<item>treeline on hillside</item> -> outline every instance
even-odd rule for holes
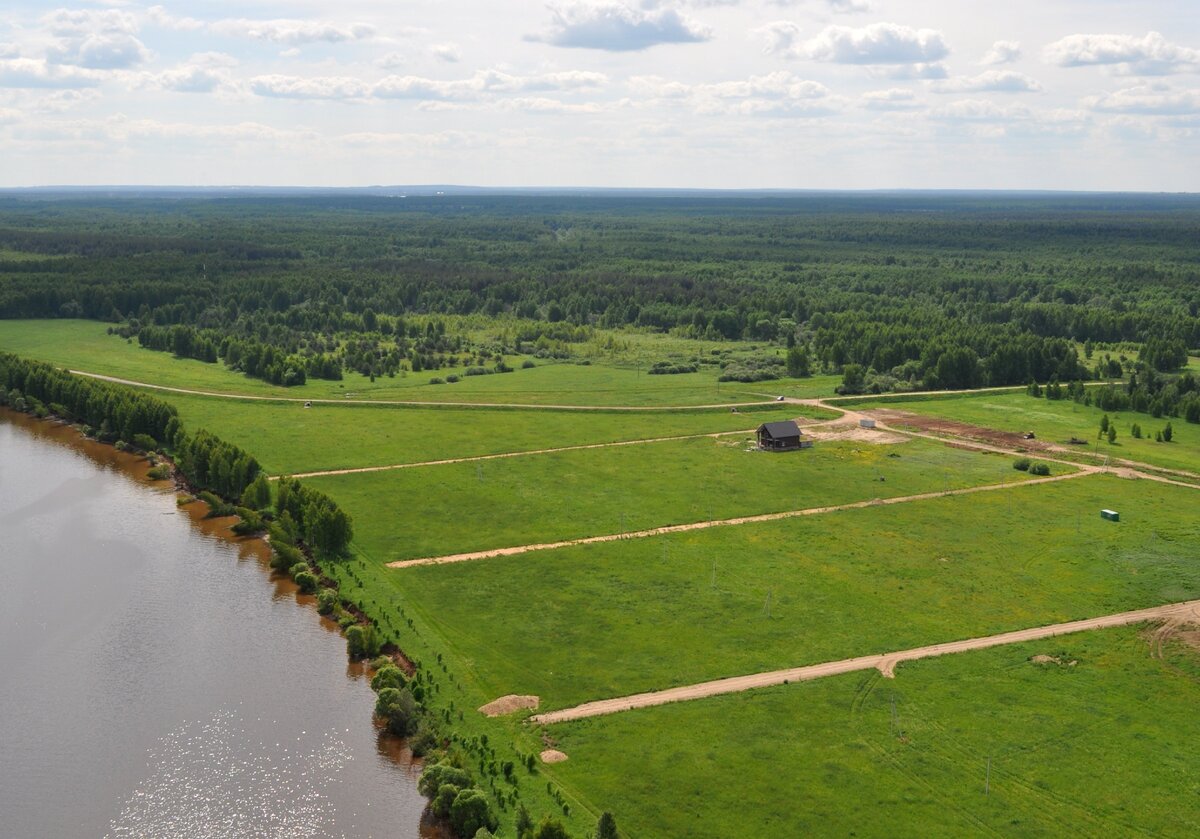
[[[234,503],[252,495],[263,494],[246,492],[253,484],[263,485],[261,467],[250,454],[204,430],[186,432],[174,406],[162,400],[125,386],[79,376],[40,362],[27,360],[8,353],[0,353],[0,404],[43,417],[54,415],[83,425],[85,432],[105,442],[130,443],[144,450],[162,448],[170,451],[179,470],[197,491],[210,491]],[[286,510],[301,529],[305,541],[326,556],[343,554],[353,535],[351,518],[323,493],[294,481],[281,481],[277,504],[281,512]],[[271,501],[268,489],[265,502]]]
[[[1178,347],[1200,347],[1200,279],[1193,244],[1200,217],[1200,203],[1181,199],[875,197],[735,199],[471,198],[398,202],[359,196],[328,198],[100,202],[106,223],[97,224],[87,201],[58,203],[50,222],[37,201],[0,203],[0,245],[31,257],[1,264],[0,317],[83,317],[119,323],[131,334],[148,330],[146,345],[212,361],[213,350],[244,372],[283,384],[348,368],[371,376],[452,366],[482,349],[404,321],[414,315],[506,315],[546,325],[514,342],[556,341],[556,353],[593,327],[641,327],[696,338],[801,343],[826,371],[855,364],[880,376],[931,387],[1071,378],[1052,342],[1141,343],[1156,339],[1172,347],[1154,365],[1166,370]],[[199,330],[195,341],[154,331],[178,324]],[[959,358],[942,356],[961,348],[980,359],[976,374]],[[137,236],[114,233],[124,222]]]

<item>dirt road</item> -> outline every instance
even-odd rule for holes
[[[1069,480],[1101,472],[1100,467],[1080,466],[1076,472],[1016,482],[985,485],[902,496],[853,502],[845,504],[659,527],[636,531],[552,542],[390,562],[387,566],[393,568],[446,564],[515,555],[529,552],[605,542],[644,538],[709,528],[767,522],[869,507],[889,505]]]
[[[1159,620],[1200,621],[1200,599],[1185,602],[958,641],[789,669],[723,679],[658,691],[592,702],[531,717],[533,723],[550,724],[676,702],[696,699],[877,668],[884,676],[893,677],[896,666],[902,662],[1043,639],[1061,635]]]

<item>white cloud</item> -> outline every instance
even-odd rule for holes
[[[153,82],[162,89],[186,93],[210,93],[228,82],[227,74],[221,71],[198,65],[187,65],[165,71],[153,77]]]
[[[873,110],[889,111],[896,110],[909,110],[921,107],[913,90],[902,88],[891,88],[867,92],[860,96],[864,107]]]
[[[7,108],[0,108],[0,125],[5,125],[19,122],[22,116],[21,112],[15,109]]]
[[[931,63],[924,63],[890,66],[882,68],[876,68],[875,74],[888,78],[898,80],[939,80],[948,78],[949,74],[947,66],[941,62],[933,62]]]
[[[147,11],[148,17],[152,23],[160,27],[182,31],[195,31],[205,27],[205,22],[189,17],[177,17],[173,15],[164,7],[160,5],[150,7]]]
[[[55,65],[40,59],[17,58],[15,59],[0,60],[0,88],[70,88],[93,87],[100,83],[100,75],[93,71],[66,66]]]
[[[841,64],[878,65],[928,64],[944,58],[949,52],[942,33],[938,30],[913,28],[891,23],[878,23],[859,28],[836,25],[827,27],[813,39],[800,42],[798,26],[787,22],[775,22],[760,30],[767,35],[769,52],[792,58],[802,58]]]
[[[15,43],[0,42],[0,59],[5,59],[16,58],[20,56],[21,52],[20,48]]]
[[[396,69],[405,66],[408,62],[408,58],[402,53],[398,51],[392,51],[379,58],[374,62],[376,66],[385,69]]]
[[[1036,92],[1042,89],[1041,85],[1035,80],[1026,75],[1013,71],[999,71],[991,70],[972,77],[960,77],[935,84],[932,89],[938,93],[1000,92],[1008,93]]]
[[[1085,107],[1098,112],[1155,116],[1178,116],[1200,114],[1200,89],[1177,90],[1161,85],[1139,85],[1118,91],[1085,98],[1083,102]]]
[[[363,23],[337,24],[330,22],[285,19],[263,20],[239,19],[225,19],[209,25],[210,30],[223,35],[269,41],[293,46],[318,42],[335,43],[364,40],[374,37],[377,31],[374,26]]]
[[[864,13],[873,10],[873,4],[867,0],[826,0],[827,4],[834,12],[841,13]]]
[[[526,36],[527,40],[544,42],[555,46],[596,49],[610,51],[637,51],[661,44],[707,41],[713,35],[708,28],[682,15],[675,9],[636,9],[622,3],[603,0],[600,2],[578,2],[550,5],[552,19],[550,27],[542,33]]]
[[[1028,119],[1032,113],[1026,108],[1018,105],[1009,106],[1001,105],[989,100],[977,99],[964,99],[930,111],[932,118],[942,121],[953,122],[1008,122]]]
[[[1097,66],[1114,66],[1121,74],[1136,75],[1159,75],[1195,69],[1200,65],[1200,50],[1180,46],[1170,42],[1160,33],[1151,31],[1142,37],[1114,34],[1076,34],[1065,37],[1047,46],[1044,51],[1044,57],[1048,62],[1064,67]]]
[[[539,114],[570,114],[599,113],[604,109],[599,103],[567,103],[544,97],[519,97],[510,99],[502,100],[501,106],[507,109]]]
[[[348,77],[314,77],[310,78],[272,74],[254,77],[249,82],[249,90],[259,96],[276,98],[349,100],[367,98],[371,93],[371,87],[356,78]]]
[[[433,44],[430,48],[431,54],[436,58],[449,63],[457,63],[461,58],[461,53],[460,49],[456,44],[450,43]]]
[[[137,20],[132,14],[114,9],[102,11],[59,9],[46,15],[41,19],[44,26],[56,39],[46,50],[47,59],[52,63],[77,66],[92,69],[123,69],[133,67],[150,59],[151,54],[136,36],[138,29]]]
[[[826,86],[818,82],[801,78],[787,71],[777,71],[763,76],[752,76],[746,79],[691,85],[654,76],[635,77],[629,80],[631,91],[641,99],[635,105],[654,100],[673,100],[687,103],[698,114],[725,114],[747,116],[811,117],[828,115],[845,106],[845,101],[833,95]]]
[[[1001,40],[996,41],[980,61],[979,64],[990,66],[1005,64],[1017,61],[1022,56],[1022,50],[1020,42]]]

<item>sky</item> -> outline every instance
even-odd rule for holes
[[[454,184],[489,186],[870,189],[912,188],[1200,191],[1200,11],[1195,0],[571,0],[540,2],[414,0],[317,2],[87,3],[74,5],[6,0],[0,20],[0,185],[303,185]]]

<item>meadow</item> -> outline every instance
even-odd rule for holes
[[[204,428],[259,455],[264,468],[273,475],[397,464],[653,438],[754,430],[762,422],[790,419],[819,420],[837,416],[832,412],[804,405],[763,405],[732,412],[728,408],[641,412],[574,411],[436,407],[341,405],[314,403],[309,409],[295,402],[261,402],[166,394],[189,426]]]
[[[884,445],[848,442],[819,442],[810,450],[779,454],[757,451],[751,434],[565,452],[490,461],[312,478],[306,480],[356,514],[358,548],[379,562],[425,557],[640,530],[655,527],[795,510],[1025,479],[1028,475],[1012,468],[1013,458],[962,450],[924,441]],[[422,526],[397,528],[390,508],[402,504],[406,517]]]
[[[1200,700],[1200,665],[1195,650],[1175,641],[1156,658],[1142,631],[1133,626],[904,664],[893,682],[873,671],[562,724],[551,728],[551,736],[571,760],[545,769],[546,774],[625,816],[621,826],[632,836],[688,835],[693,837],[837,835],[867,837],[988,835],[1030,837],[1187,836],[1200,820],[1197,771],[1191,744],[1200,733],[1195,707]],[[1033,664],[1037,655],[1055,656],[1060,663]]]
[[[534,359],[535,367],[524,369],[522,356],[509,356],[506,360],[515,369],[510,373],[462,377],[457,383],[430,384],[431,379],[465,372],[460,367],[371,378],[347,370],[342,381],[311,379],[302,386],[282,387],[226,369],[223,364],[176,358],[169,353],[141,348],[136,342],[107,334],[108,324],[75,320],[0,320],[0,349],[77,370],[174,388],[287,399],[353,399],[422,402],[475,402],[491,404],[658,407],[764,402],[779,394],[811,396],[832,395],[838,378],[831,376],[750,384],[718,381],[719,369],[714,366],[701,367],[698,372],[678,375],[648,375],[649,359],[666,356],[648,353],[640,341],[633,356],[555,361]]]
[[[1157,418],[1133,411],[1109,412],[1069,400],[1049,400],[1031,397],[1021,392],[912,400],[855,401],[854,406],[864,408],[879,407],[950,419],[999,430],[1019,433],[1032,430],[1040,441],[1063,444],[1073,437],[1087,441],[1087,445],[1076,448],[1109,457],[1128,459],[1169,468],[1200,472],[1200,426],[1187,423],[1181,418]],[[1098,437],[1101,418],[1107,413],[1117,429],[1117,440],[1111,445]],[[1170,421],[1174,433],[1171,443],[1157,442],[1154,437]],[[1139,424],[1144,436],[1139,440],[1131,435],[1131,425]]]
[[[1200,567],[1192,558],[1200,543],[1193,490],[1106,476],[1086,476],[1068,481],[644,539],[597,544],[440,566],[394,569],[389,580],[408,609],[419,611],[494,697],[516,692],[540,695],[546,708],[712,679],[907,648],[1100,615],[1200,597]],[[1097,513],[1106,506],[1120,510],[1120,524],[1102,521]],[[377,591],[385,602],[397,595]]]

